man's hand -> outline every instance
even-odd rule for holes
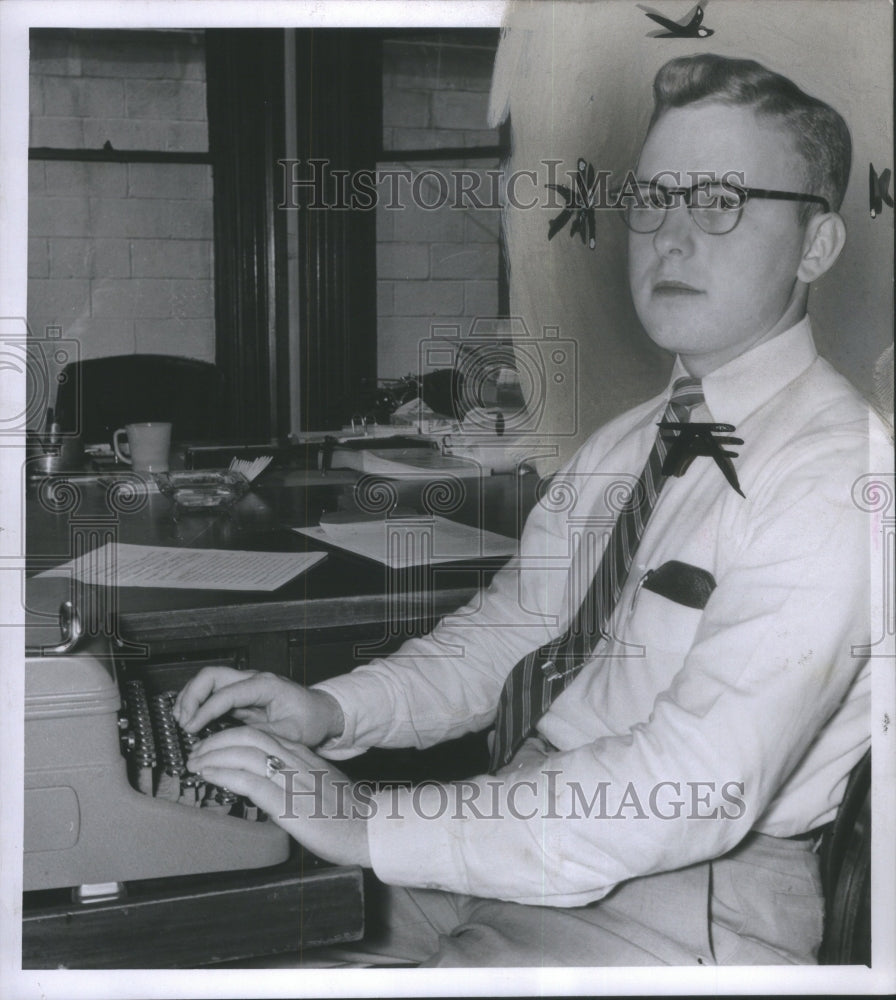
[[[206,667],[197,673],[178,694],[173,709],[175,719],[186,731],[197,732],[213,720],[227,713],[265,733],[305,746],[315,746],[342,733],[344,718],[341,708],[333,697],[323,692],[309,690],[280,676],[252,671],[241,671],[225,667]]]
[[[237,727],[214,733],[196,746],[187,761],[187,767],[208,781],[248,798],[291,836],[321,858],[339,864],[370,866],[365,813],[354,807],[351,783],[341,772],[303,746],[247,727]],[[270,757],[277,758],[275,771],[269,765]]]

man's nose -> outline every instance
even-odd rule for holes
[[[681,203],[667,209],[662,223],[654,236],[654,245],[660,256],[677,255],[689,255],[693,248],[693,234],[694,225],[690,217],[689,211],[685,204]]]

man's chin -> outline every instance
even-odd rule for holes
[[[661,303],[651,300],[644,303],[644,308],[637,310],[643,326],[651,340],[659,346],[673,353],[689,352],[707,347],[715,339],[711,331],[713,319],[706,315],[706,310],[695,308],[695,296],[670,297]]]
[[[696,333],[693,327],[682,329],[679,325],[674,326],[646,327],[648,335],[654,344],[674,354],[688,354],[699,353],[706,345],[705,340]]]

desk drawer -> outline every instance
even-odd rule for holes
[[[29,969],[187,968],[219,962],[299,952],[315,947],[361,939],[364,929],[362,872],[360,868],[327,866],[310,857],[300,870],[208,876],[202,879],[169,879],[129,884],[126,898],[113,902],[82,905],[26,900],[23,917],[22,968]]]

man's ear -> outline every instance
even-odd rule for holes
[[[843,220],[839,214],[831,212],[812,216],[807,224],[803,247],[803,254],[797,274],[798,279],[808,284],[817,280],[831,268],[839,256],[846,242],[846,228]]]

